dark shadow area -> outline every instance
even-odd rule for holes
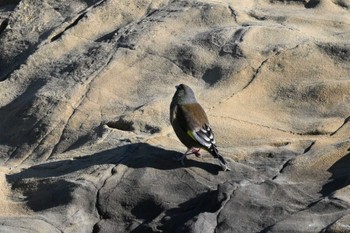
[[[176,59],[174,60],[175,64],[176,64],[180,67],[183,72],[190,75],[195,76],[198,74],[198,69],[195,59],[196,61],[196,55],[192,48],[188,46],[185,46],[178,49],[177,48],[176,55]]]
[[[9,175],[6,177],[8,182],[12,184],[22,179],[33,178],[41,178],[56,177],[64,175],[88,168],[95,165],[110,164],[123,164],[132,168],[144,168],[148,167],[163,170],[169,170],[183,168],[180,162],[173,160],[182,154],[176,151],[168,150],[160,148],[144,143],[136,143],[122,146],[113,149],[109,149],[101,152],[71,160],[72,159],[49,162],[33,166],[18,173]],[[220,165],[187,159],[185,162],[185,167],[198,167],[212,174],[216,175],[221,169]]]
[[[11,54],[9,57],[7,53],[0,53],[0,82],[5,80],[9,78],[13,72],[14,71],[20,68],[20,65],[25,63],[26,60],[36,49],[38,42],[34,43],[31,42],[23,38],[19,38],[16,42],[16,46],[14,46],[11,50]],[[0,50],[4,50],[4,47],[9,46],[6,42],[6,39],[1,41],[0,46]],[[15,48],[19,48],[17,47],[21,47],[22,51],[21,53],[18,53],[12,50]],[[1,37],[6,35],[8,30],[4,30],[2,34],[0,35]],[[16,49],[19,50],[21,49]]]
[[[16,191],[21,191],[24,196],[26,196],[25,200],[28,207],[34,211],[40,211],[63,205],[70,203],[73,199],[71,195],[77,185],[73,183],[63,180],[54,181],[50,181],[46,180],[47,181],[39,181],[39,184],[35,183],[36,184],[31,185],[26,182],[18,182],[11,188]]]
[[[224,184],[219,186],[217,190],[210,191],[200,194],[194,198],[187,201],[181,204],[176,208],[170,209],[165,211],[165,216],[160,220],[161,224],[157,229],[161,232],[193,232],[193,225],[197,219],[198,215],[205,212],[209,213],[213,213],[219,210],[227,196],[230,188],[226,187],[231,186],[228,182]],[[142,224],[132,231],[132,233],[154,232],[152,229],[152,223],[147,222]]]
[[[118,29],[106,34],[103,36],[95,40],[95,42],[107,42],[111,40],[115,36],[119,29],[118,27]]]
[[[6,145],[10,148],[8,152],[4,151],[0,156],[2,160],[7,161],[19,159],[23,157],[27,154],[31,147],[41,136],[45,129],[45,126],[40,119],[36,116],[35,104],[39,97],[35,94],[46,84],[46,80],[40,79],[32,81],[28,86],[24,92],[11,102],[0,108],[0,145]]]
[[[5,176],[7,180],[11,185],[11,187],[14,192],[25,196],[25,200],[28,207],[34,211],[41,211],[71,203],[73,199],[73,193],[77,188],[77,184],[68,181],[63,177],[59,177],[75,172],[81,171],[95,165],[112,164],[123,164],[131,168],[153,168],[163,170],[182,169],[183,167],[180,162],[173,160],[182,154],[181,153],[156,147],[145,143],[136,143],[134,144],[129,144],[90,155],[74,159],[70,159],[50,162],[33,166],[18,173]],[[151,196],[148,196],[138,203],[131,211],[137,218],[142,219],[148,223],[165,210],[160,201]],[[198,167],[212,174],[217,174],[222,168],[218,165],[189,159],[185,161],[185,167]],[[210,200],[208,198],[201,204],[207,208],[204,203]],[[194,214],[191,211],[190,215]]]
[[[0,34],[5,30],[8,25],[9,19],[8,18],[4,20],[3,20],[1,24],[0,25]]]
[[[156,200],[154,199],[156,198],[151,196],[147,198],[138,202],[136,206],[131,210],[131,214],[133,214],[137,219],[141,219],[147,222],[149,222],[155,218],[162,212],[164,211],[164,209],[160,203]]]
[[[26,90],[14,100],[8,104],[0,108],[0,144],[5,144],[10,146],[15,147],[19,145],[34,143],[36,135],[32,130],[27,130],[32,128],[37,121],[36,117],[30,113],[29,114],[30,109],[34,102],[36,97],[36,93],[46,84],[46,81],[42,79],[38,79],[30,83]]]
[[[324,43],[320,43],[316,45],[323,50],[327,55],[336,60],[340,60],[342,62],[349,62],[350,60],[350,46],[346,44],[342,44]]]
[[[6,6],[7,5],[11,5],[14,9],[16,4],[17,5],[20,1],[21,0],[19,0],[0,0],[0,7]]]
[[[348,153],[348,154],[344,156],[330,167],[328,170],[332,175],[330,178],[328,183],[323,186],[320,192],[324,197],[328,196],[329,195],[333,192],[342,188],[350,184],[350,153]],[[350,148],[347,150],[350,151]]]

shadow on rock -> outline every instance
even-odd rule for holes
[[[131,168],[144,168],[148,167],[163,170],[169,170],[183,168],[180,162],[173,160],[182,154],[176,151],[168,150],[160,148],[144,143],[134,143],[103,151],[90,155],[73,159],[49,162],[33,166],[18,173],[9,175],[6,177],[8,182],[14,184],[18,179],[35,178],[44,178],[61,176],[88,168],[95,165],[112,164],[123,164]],[[197,167],[215,175],[221,170],[220,166],[216,164],[188,159],[185,162],[185,167]]]
[[[33,129],[38,120],[37,116],[32,112],[31,108],[39,97],[36,96],[37,92],[46,84],[46,80],[40,79],[31,82],[28,86],[25,91],[14,100],[8,104],[0,108],[0,128],[2,132],[0,136],[1,144],[17,147],[24,144],[34,144],[36,135]]]
[[[21,191],[25,197],[25,201],[28,207],[34,211],[40,211],[63,205],[70,203],[73,199],[72,194],[77,185],[71,182],[63,180],[46,180],[42,181],[36,181],[22,182],[20,181],[13,185],[12,189],[17,191]]]
[[[321,191],[320,192],[323,196],[327,196],[333,192],[342,188],[350,184],[350,169],[349,171],[350,163],[350,153],[348,153],[348,154],[344,156],[330,167],[328,170],[332,175],[329,180],[331,180],[323,186]],[[350,151],[350,148],[347,150]]]
[[[180,204],[178,207],[166,210],[162,218],[157,220],[156,218],[151,222],[147,222],[142,224],[135,229],[130,232],[135,233],[154,232],[154,229],[161,230],[161,232],[195,232],[196,225],[202,225],[207,227],[208,232],[210,232],[209,228],[215,229],[215,227],[217,224],[217,211],[222,208],[226,200],[228,200],[232,194],[232,192],[238,187],[228,182],[226,182],[220,185],[219,185],[217,190],[213,190],[200,194],[194,198]],[[201,217],[201,214],[213,214],[213,219],[205,217]]]

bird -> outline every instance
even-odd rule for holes
[[[227,162],[219,152],[217,148],[213,132],[210,126],[207,115],[201,105],[196,100],[193,90],[188,86],[184,84],[176,85],[176,91],[172,99],[170,106],[170,121],[175,133],[180,141],[187,147],[187,151],[178,159],[184,166],[184,160],[188,154],[194,154],[199,157],[201,148],[209,152],[213,157],[217,159],[223,171],[229,171],[231,170]]]

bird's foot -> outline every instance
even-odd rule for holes
[[[200,148],[193,148],[192,151],[193,154],[197,157],[201,157]]]

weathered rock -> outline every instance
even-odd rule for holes
[[[186,1],[146,0],[124,1],[105,0],[43,1],[23,0],[19,1],[0,1],[0,180],[0,205],[3,211],[0,215],[0,232],[257,232],[348,232],[350,209],[350,142],[349,138],[350,122],[350,84],[349,3],[342,1],[321,0],[317,1]],[[178,83],[185,83],[192,87],[207,113],[215,134],[219,149],[230,164],[232,172],[222,172],[216,160],[204,152],[201,159],[189,155],[184,167],[174,159],[187,149],[177,140],[169,123],[169,104]]]

